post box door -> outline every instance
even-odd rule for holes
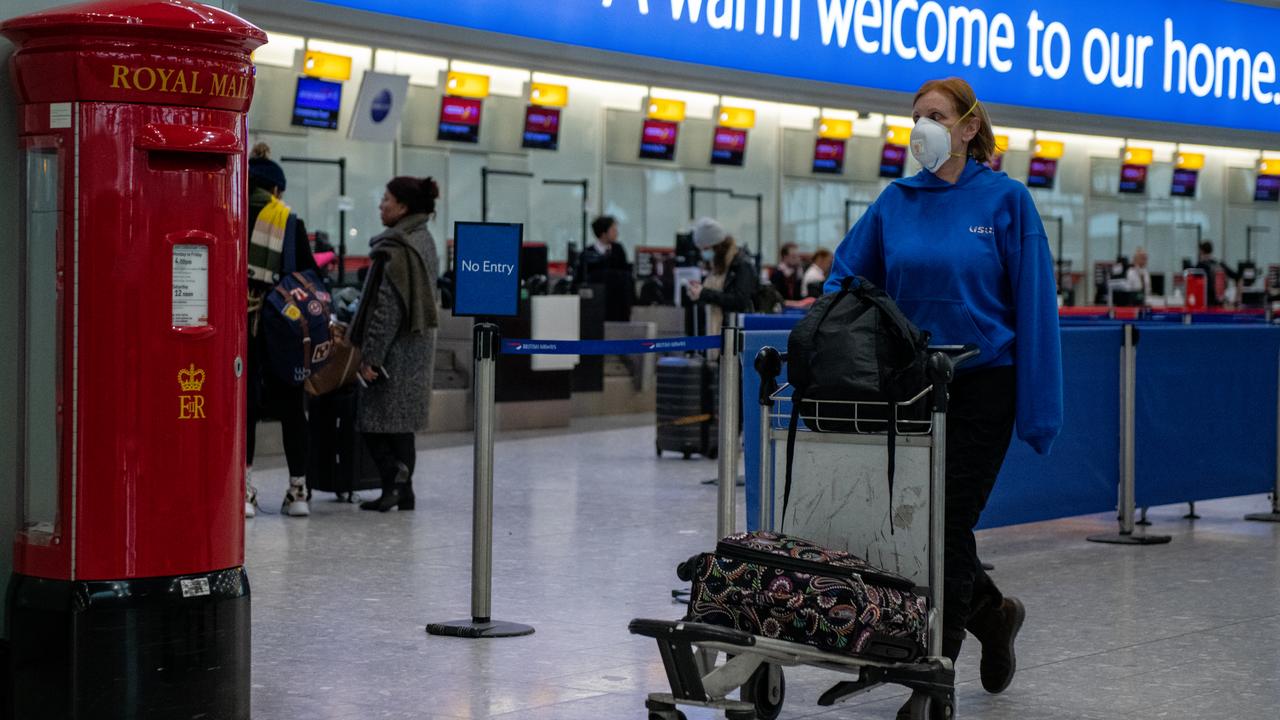
[[[78,579],[170,576],[230,568],[243,564],[244,362],[246,323],[244,120],[238,112],[119,103],[87,103],[80,105],[81,272],[79,277],[81,474],[76,488],[77,526],[75,573]]]

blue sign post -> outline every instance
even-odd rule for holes
[[[472,317],[513,317],[518,315],[520,294],[520,260],[523,226],[519,224],[463,222],[456,222],[455,227],[455,292],[454,315]]]
[[[518,224],[459,222],[455,224],[455,292],[454,315],[480,317],[473,329],[473,372],[474,416],[472,573],[471,619],[427,624],[428,634],[475,639],[531,635],[535,628],[522,624],[496,620],[491,617],[494,453],[496,363],[499,347],[498,326],[482,318],[510,317],[518,315],[520,295],[520,258],[523,226]]]

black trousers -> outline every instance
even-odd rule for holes
[[[249,338],[246,374],[246,401],[247,412],[246,435],[246,466],[252,466],[255,458],[257,424],[262,417],[273,417],[281,422],[283,444],[290,476],[302,478],[306,474],[309,434],[305,408],[305,391],[301,385],[295,386],[280,379],[265,366],[265,344],[263,334]]]
[[[409,482],[411,486],[415,464],[416,454],[414,446],[415,438],[414,433],[364,433],[364,438],[379,472],[383,488],[390,489],[394,484],[401,462],[408,469],[410,478]]]
[[[958,376],[951,385],[946,437],[946,490],[944,584],[943,654],[955,660],[965,637],[965,625],[971,615],[989,605],[1002,603],[1003,596],[982,567],[977,553],[974,529],[989,498],[1009,446],[1015,421],[1015,372],[1012,366],[979,370]]]

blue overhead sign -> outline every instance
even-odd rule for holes
[[[591,48],[744,71],[911,93],[927,80],[952,75],[966,77],[985,101],[1036,108],[1280,133],[1280,10],[1222,0],[953,0],[469,0],[465,2],[405,2],[401,0],[317,0],[326,3],[428,21]]]
[[[453,313],[457,316],[471,316],[512,317],[518,315],[520,291],[520,260],[523,226],[519,224],[459,222],[455,224],[454,243],[455,296]]]

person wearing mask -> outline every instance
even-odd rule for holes
[[[245,517],[256,517],[258,506],[257,490],[252,481],[252,470],[255,457],[257,424],[263,415],[279,419],[289,475],[289,484],[280,511],[287,516],[304,517],[309,515],[309,494],[306,484],[306,463],[309,439],[303,387],[280,378],[266,366],[268,338],[261,320],[265,296],[272,291],[285,265],[284,253],[293,250],[292,264],[299,272],[317,268],[309,246],[305,224],[281,201],[287,182],[281,166],[269,158],[270,148],[263,142],[252,149],[248,165],[248,258],[250,274],[248,300],[248,335],[246,373],[246,452]],[[286,239],[266,224],[259,226],[259,217],[269,205],[278,216],[290,218],[283,228],[294,236]]]
[[[370,303],[361,336],[352,340],[361,349],[362,363],[359,373],[362,382],[355,426],[363,435],[379,471],[383,491],[378,499],[361,503],[361,509],[386,512],[394,508],[413,511],[416,501],[411,479],[415,468],[415,433],[427,427],[439,310],[436,299],[437,251],[426,222],[433,216],[440,189],[432,178],[400,177],[388,181],[379,208],[381,221],[387,229],[369,242],[372,264],[366,277],[361,303]]]
[[[795,242],[787,242],[780,248],[778,265],[770,272],[770,282],[779,293],[784,301],[797,300],[804,298],[804,286],[802,282],[803,264]]]
[[[757,271],[753,263],[738,247],[734,238],[714,219],[703,217],[696,221],[693,228],[693,239],[710,271],[704,282],[692,281],[687,286],[690,300],[710,306],[711,310],[706,334],[718,334],[723,324],[725,313],[746,313],[754,311],[754,298],[758,285]]]
[[[1198,262],[1194,267],[1203,271],[1206,276],[1207,291],[1206,296],[1209,307],[1218,307],[1222,305],[1225,299],[1219,289],[1219,285],[1217,280],[1219,271],[1229,280],[1239,280],[1239,275],[1225,265],[1219,262],[1214,256],[1214,247],[1212,241],[1207,240],[1200,243]]]
[[[1148,268],[1148,255],[1144,248],[1139,247],[1134,251],[1133,263],[1126,273],[1125,282],[1125,289],[1130,292],[1140,294],[1141,302],[1145,304],[1150,296],[1151,292],[1151,277]]]
[[[606,321],[626,322],[630,320],[631,308],[634,303],[635,281],[632,266],[627,259],[625,248],[618,240],[619,226],[615,218],[607,215],[598,217],[592,222],[592,230],[596,238],[593,244],[587,247],[580,258],[585,283],[604,285]]]
[[[1058,316],[1052,260],[1041,220],[1026,186],[982,164],[993,156],[995,141],[989,117],[967,81],[952,78],[927,82],[915,94],[910,149],[924,169],[914,176],[890,183],[839,245],[825,291],[837,291],[846,277],[863,276],[885,290],[918,327],[931,333],[933,345],[976,345],[982,354],[960,367],[951,386],[947,428],[943,654],[955,661],[968,629],[982,643],[981,678],[984,689],[995,694],[1009,687],[1015,671],[1014,641],[1026,614],[1022,602],[1002,594],[981,566],[973,532],[1003,463],[1013,430],[1038,453],[1047,455],[1062,423],[1062,374]],[[898,718],[911,716],[904,706]]]
[[[819,248],[813,256],[810,266],[806,269],[802,278],[802,286],[805,291],[805,297],[821,297],[823,284],[831,270],[834,257],[832,252],[825,248]]]

